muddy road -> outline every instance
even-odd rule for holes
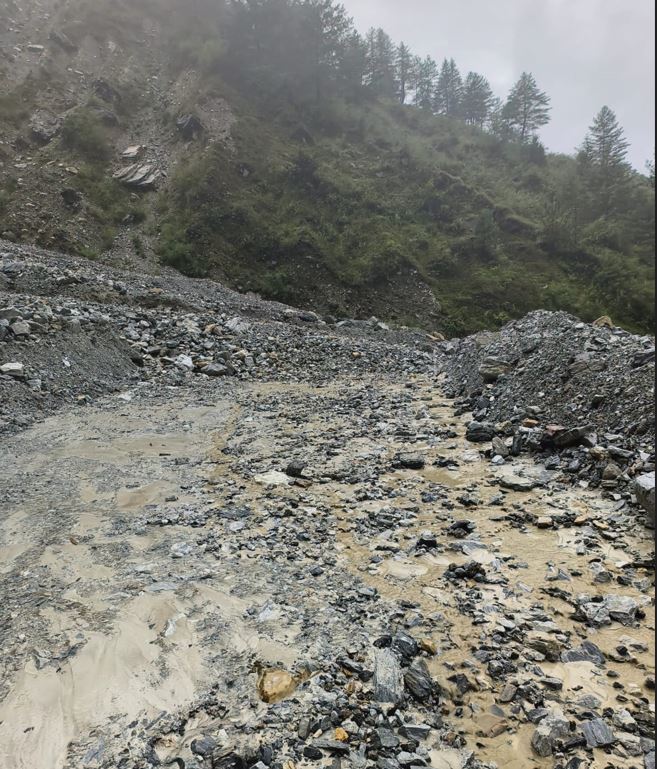
[[[194,767],[335,765],[453,769],[496,765],[501,769],[642,769],[654,760],[651,720],[654,716],[654,591],[652,534],[601,493],[571,486],[525,457],[496,466],[464,438],[468,415],[458,417],[433,377],[413,376],[402,382],[379,377],[335,381],[329,385],[229,382],[179,389],[143,385],[77,410],[62,412],[0,443],[0,586],[0,765],[5,769],[71,769],[79,767]],[[401,690],[392,705],[377,696],[385,648],[397,649]]]

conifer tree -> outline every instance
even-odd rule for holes
[[[538,129],[549,123],[550,103],[550,97],[540,90],[534,77],[531,73],[523,72],[520,78],[513,88],[504,107],[504,117],[509,127],[522,143],[529,141],[535,134]]]
[[[483,76],[474,72],[469,72],[464,85],[461,107],[461,115],[466,123],[483,128],[489,118],[494,102],[494,96],[488,80]]]
[[[438,64],[430,57],[426,57],[425,59],[415,58],[415,84],[414,105],[425,110],[433,111],[434,106],[436,86],[438,75]]]
[[[449,60],[445,59],[443,62],[437,84],[435,96],[435,106],[438,113],[453,117],[458,115],[460,108],[463,95],[463,84],[461,76],[454,59]]]
[[[614,111],[605,105],[595,117],[579,153],[579,159],[593,196],[598,205],[598,213],[603,214],[612,213],[619,193],[629,176],[629,166],[627,162],[627,152],[629,145],[625,138],[624,130],[620,125]]]
[[[414,58],[409,47],[402,42],[397,49],[396,56],[396,60],[398,91],[399,99],[401,104],[405,104],[407,99],[408,91],[414,80]]]

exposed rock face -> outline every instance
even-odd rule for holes
[[[160,171],[154,164],[148,163],[137,163],[122,168],[113,174],[114,178],[126,185],[144,191],[153,190],[156,186],[162,175]]]
[[[47,144],[57,137],[61,130],[62,126],[62,119],[44,110],[38,110],[32,117],[30,123],[30,129],[33,137],[40,143]]]

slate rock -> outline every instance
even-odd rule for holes
[[[617,740],[615,734],[603,719],[594,719],[594,720],[583,722],[580,726],[582,732],[587,742],[588,747],[593,748],[598,748],[608,746],[614,744]]]

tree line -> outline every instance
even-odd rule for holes
[[[383,28],[370,29],[363,37],[356,29],[344,6],[335,0],[189,0],[189,14],[206,20],[210,14],[217,22],[213,40],[220,40],[214,62],[251,92],[260,92],[268,98],[319,109],[326,100],[336,95],[357,103],[372,98],[388,100],[459,121],[487,132],[502,141],[528,146],[530,161],[543,162],[545,152],[538,138],[538,131],[550,122],[550,97],[541,89],[532,73],[523,72],[505,100],[495,95],[487,78],[478,72],[462,74],[453,58],[445,58],[440,66],[432,57],[419,57],[404,43],[397,45]],[[578,153],[582,178],[594,192],[599,216],[611,213],[625,182],[632,172],[627,160],[628,143],[613,111],[605,105],[596,117]]]

